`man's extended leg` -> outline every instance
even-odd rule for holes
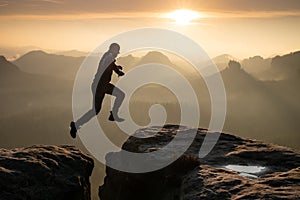
[[[98,88],[97,86],[97,88],[94,100],[94,107],[96,115],[98,115],[102,107],[102,103],[106,92],[106,88],[104,87],[99,86]]]
[[[96,92],[97,93],[93,95],[93,107],[87,112],[79,118],[76,122],[72,121],[70,124],[70,134],[72,138],[75,138],[76,136],[77,131],[80,127],[86,123],[92,118],[100,112],[102,105],[103,100],[105,95],[105,89],[103,88],[97,88]]]
[[[118,116],[118,112],[121,105],[125,97],[125,93],[117,87],[111,84],[109,84],[108,88],[107,93],[112,95],[116,97],[109,119],[111,121],[116,121],[121,122],[125,120],[123,119]]]

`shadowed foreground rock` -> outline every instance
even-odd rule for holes
[[[209,155],[202,159],[198,158],[199,150],[206,134],[214,134],[208,132],[204,129],[196,129],[197,134],[192,144],[186,152],[175,162],[163,169],[154,172],[138,174],[121,172],[108,167],[106,169],[106,174],[104,185],[99,188],[99,195],[102,200],[133,200],[137,199],[150,200],[175,200],[228,199],[236,200],[245,199],[300,199],[300,153],[292,149],[276,145],[249,139],[244,139],[233,135],[222,133],[218,142]],[[123,145],[123,149],[133,152],[147,152],[160,149],[166,145],[173,139],[176,134],[187,134],[191,129],[174,125],[167,125],[163,127],[152,127],[138,130],[135,134],[145,138],[130,137]],[[228,169],[229,166],[247,167],[251,166],[255,169],[259,167],[264,170],[249,172],[245,173],[237,170]],[[107,160],[117,162],[126,162],[124,159],[120,158],[119,153],[111,153],[107,155]]]
[[[77,200],[90,200],[90,184],[89,180],[94,164],[93,159],[86,155],[76,148],[71,146],[48,146],[36,145],[28,148],[18,148],[10,150],[4,149],[0,149],[0,200],[36,199],[51,200],[49,199],[62,200],[68,199]]]

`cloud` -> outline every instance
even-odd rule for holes
[[[16,20],[39,20],[37,21],[44,20],[68,20],[66,21],[82,20],[104,19],[108,20],[111,19],[146,19],[161,18],[162,15],[159,13],[146,12],[134,13],[134,16],[132,13],[128,12],[120,12],[118,13],[93,13],[73,14],[66,14],[46,15],[35,14],[31,15],[27,14],[11,15],[1,16],[0,14],[0,20],[7,20],[11,19]]]
[[[7,0],[3,1],[4,0],[0,0],[0,7],[4,7],[9,5]]]
[[[6,1],[0,0],[0,11],[0,15],[14,15],[27,14],[32,15],[36,14],[43,15],[67,14],[90,13],[139,12],[168,12],[171,10],[181,8],[187,8],[199,11],[224,12],[261,12],[266,11],[270,12],[273,11],[279,12],[300,11],[300,0],[219,0],[210,0],[212,1],[204,0],[167,0],[163,1],[159,0],[88,0],[84,1],[80,0],[16,0]]]
[[[60,4],[64,3],[62,1],[54,0],[38,0],[41,1],[49,3]]]

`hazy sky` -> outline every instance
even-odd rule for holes
[[[0,24],[1,28],[0,47],[15,46],[37,46],[42,48],[63,50],[76,49],[84,51],[91,51],[103,41],[116,34],[136,28],[151,27],[168,28],[183,33],[196,41],[212,56],[228,53],[238,57],[246,57],[259,54],[265,56],[287,53],[293,51],[300,50],[300,0],[181,0],[94,0],[0,0]],[[163,15],[176,9],[192,9],[204,15],[190,24],[186,25],[175,24],[172,20],[164,18]]]

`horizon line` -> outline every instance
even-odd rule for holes
[[[77,20],[82,19],[80,20],[107,19],[121,19],[144,18],[156,18],[165,19],[164,15],[168,12],[118,12],[96,13],[86,13],[76,13],[56,14],[52,13],[46,14],[12,14],[0,15],[0,20],[6,20],[10,19],[15,20],[71,20]],[[300,17],[300,11],[295,10],[293,11],[217,11],[200,11],[194,10],[202,14],[200,19],[229,18],[268,18],[289,17]]]

